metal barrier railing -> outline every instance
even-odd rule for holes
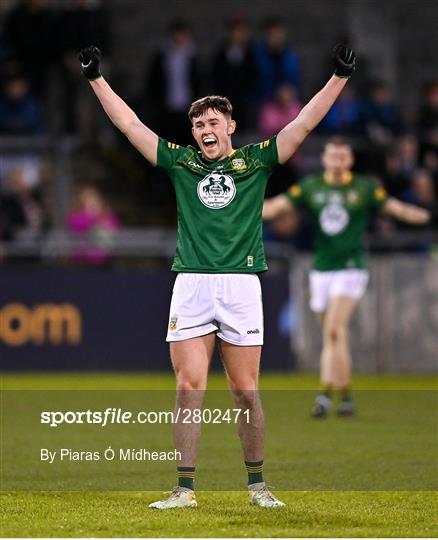
[[[177,236],[177,230],[157,227],[149,228],[126,228],[114,234],[105,246],[112,256],[142,257],[157,257],[168,258],[174,256]],[[97,245],[93,241],[73,235],[63,228],[54,228],[38,240],[23,240],[0,243],[1,251],[4,257],[40,257],[44,259],[52,259],[58,257],[65,257],[77,250],[90,248]],[[433,246],[438,243],[437,231],[423,230],[414,232],[404,232],[394,235],[389,238],[383,238],[376,235],[367,235],[366,244],[369,249],[382,251],[386,250],[393,251],[411,249],[413,244]],[[295,251],[292,243],[265,241],[266,255],[276,258],[291,258]]]

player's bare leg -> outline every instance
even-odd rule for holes
[[[239,415],[238,424],[238,431],[241,442],[245,460],[250,462],[262,460],[264,453],[264,418],[258,390],[258,382],[261,350],[261,346],[236,346],[219,339],[222,360],[226,371],[229,386],[237,408],[244,410],[249,410],[250,423],[247,423],[244,415]]]
[[[349,325],[353,314],[358,304],[358,300],[344,296],[331,299],[326,311],[319,316],[322,324],[323,345],[320,364],[321,384],[324,389],[329,389],[336,388],[347,394],[351,386],[352,361],[349,340]],[[317,398],[313,411],[313,415],[321,417],[325,416],[330,406],[330,398],[324,392]],[[352,407],[346,407],[345,410],[350,409]],[[342,408],[339,412],[342,414]]]
[[[331,384],[337,388],[342,388],[351,384],[351,356],[349,340],[349,325],[353,314],[358,304],[357,300],[350,297],[335,297],[330,302],[327,309],[323,324],[323,348],[321,356],[321,379],[323,384]]]
[[[215,345],[215,334],[211,333],[204,336],[170,343],[170,351],[172,364],[175,372],[177,389],[176,408],[193,410],[202,407],[204,397],[207,384],[208,371]],[[201,423],[185,423],[178,422],[174,424],[173,433],[175,448],[181,452],[182,458],[179,465],[185,467],[195,467],[197,454],[201,432]]]
[[[169,343],[172,363],[176,377],[177,394],[175,409],[201,409],[207,385],[208,371],[215,345],[215,334],[211,333],[204,336]],[[182,423],[182,415],[179,415],[179,421],[173,424],[173,434],[175,449],[179,451],[182,457],[178,464],[178,485],[167,499],[150,504],[150,508],[164,509],[197,505],[193,487],[194,473],[201,432],[201,423]]]
[[[250,500],[251,504],[264,507],[279,507],[285,505],[273,496],[266,487],[262,476],[265,434],[264,417],[258,389],[258,384],[261,350],[261,346],[237,346],[219,339],[222,360],[225,368],[228,382],[236,407],[244,411],[249,410],[249,423],[245,414],[240,414],[238,420],[238,431],[248,472]]]

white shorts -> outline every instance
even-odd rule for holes
[[[310,307],[312,311],[319,312],[325,311],[330,300],[335,297],[350,297],[358,300],[361,299],[365,292],[369,278],[369,274],[367,270],[357,269],[346,269],[348,270],[330,271],[316,271],[314,270],[310,272]]]
[[[217,336],[229,343],[243,346],[263,344],[263,312],[260,280],[256,274],[223,274],[179,273],[175,281],[171,303],[168,331],[166,341],[179,341],[207,334],[213,332],[217,332]]]

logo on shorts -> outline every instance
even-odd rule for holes
[[[178,316],[175,315],[170,318],[169,328],[171,331],[175,331],[177,328]]]
[[[247,334],[259,334],[260,332],[261,331],[257,328],[252,330],[247,330]]]
[[[332,236],[336,235],[342,232],[347,226],[349,222],[349,217],[348,213],[344,207],[340,205],[336,204],[329,204],[324,208],[320,214],[319,219],[320,224],[321,228],[325,234]]]
[[[254,264],[254,257],[252,256],[248,256],[247,259],[247,265],[248,267],[252,267]]]
[[[204,177],[198,184],[197,192],[199,199],[206,207],[214,209],[220,209],[230,204],[236,195],[236,189],[234,181],[232,177],[222,173],[214,172]]]

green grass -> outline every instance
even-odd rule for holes
[[[67,373],[63,372],[47,374],[46,372],[38,372],[32,373],[3,373],[0,377],[0,387],[4,389],[55,389],[59,390],[68,389],[115,389],[120,390],[127,389],[131,390],[154,389],[174,389],[175,385],[174,378],[171,373],[157,373],[129,372],[115,373],[105,372]],[[369,390],[384,390],[393,389],[398,390],[431,389],[438,390],[438,380],[435,376],[410,374],[394,375],[384,374],[380,375],[356,375],[354,381],[354,389]],[[314,390],[318,388],[318,377],[314,374],[305,374],[266,372],[261,374],[260,385],[261,389],[274,390],[289,389]],[[212,373],[209,377],[208,389],[226,389],[226,384],[224,375],[220,373]]]
[[[266,398],[268,428],[267,457],[268,480],[272,479],[279,489],[292,485],[296,491],[275,491],[287,504],[287,508],[267,510],[249,507],[245,491],[198,491],[198,508],[163,512],[148,510],[147,504],[161,496],[161,492],[141,491],[70,491],[60,492],[11,490],[0,495],[0,537],[340,537],[438,537],[437,498],[435,488],[437,481],[435,378],[426,376],[357,376],[355,380],[360,407],[358,417],[353,419],[330,418],[321,422],[310,419],[308,415],[309,401],[318,385],[315,375],[264,374],[260,386],[276,399]],[[103,390],[124,390],[173,389],[174,383],[172,375],[130,374],[100,374],[4,374],[0,383],[3,390]],[[199,488],[205,489],[230,486],[243,487],[244,475],[236,434],[215,439],[215,429],[205,430],[201,445]],[[210,380],[210,389],[225,389],[224,377],[215,373]],[[163,484],[172,487],[173,473],[165,469],[158,473]],[[32,478],[37,471],[31,468],[16,471],[12,467],[12,475]],[[212,454],[219,469],[212,471],[207,458]],[[77,468],[76,478],[80,485],[82,473]],[[11,474],[4,465],[3,476]],[[109,474],[117,481],[117,471]]]
[[[76,493],[13,493],[1,497],[1,507],[6,516],[0,534],[9,537],[261,537],[436,537],[438,530],[436,512],[437,498],[430,493],[388,492],[278,492],[288,506],[283,509],[262,509],[249,507],[244,493],[230,492],[210,493],[198,493],[199,506],[194,509],[184,509],[161,512],[148,509],[146,504],[156,499],[157,493],[140,492]]]

